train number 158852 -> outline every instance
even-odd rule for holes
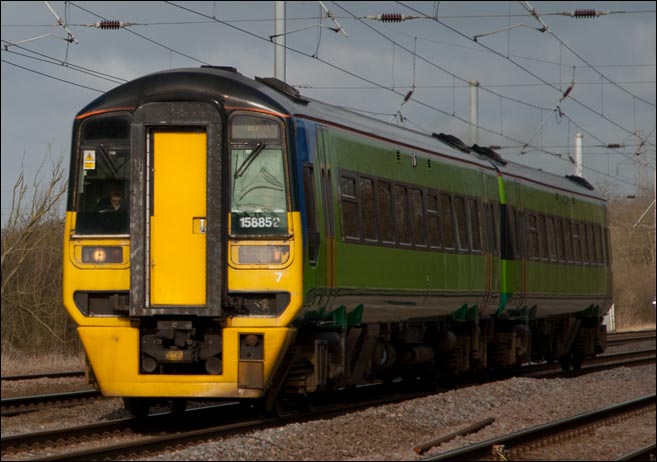
[[[278,228],[280,225],[280,221],[281,221],[279,217],[263,217],[265,216],[251,217],[248,216],[244,217],[239,217],[239,223],[241,228]]]

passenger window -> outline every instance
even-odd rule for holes
[[[410,231],[408,227],[408,205],[407,190],[405,186],[396,184],[393,186],[394,194],[393,201],[394,199],[395,223],[398,243],[403,244],[411,244]]]
[[[569,219],[564,219],[563,222],[564,253],[565,259],[567,261],[573,261],[574,257],[573,256],[572,235],[571,224]]]
[[[582,260],[581,246],[580,233],[580,227],[578,223],[572,222],[572,231],[573,253],[573,257],[575,262],[581,262]]]
[[[592,263],[597,263],[597,259],[595,249],[595,241],[594,226],[591,224],[587,224],[587,241],[588,245],[589,261]]]
[[[380,234],[382,241],[388,243],[394,243],[395,241],[394,222],[392,208],[391,184],[387,182],[379,180],[377,183],[377,199],[379,216]]]
[[[548,256],[551,261],[557,261],[557,253],[555,237],[555,231],[554,218],[550,217],[546,217],[546,232],[547,242]]]
[[[478,251],[481,250],[481,236],[478,201],[476,199],[468,200],[469,204],[469,220],[471,235],[472,250]]]
[[[454,205],[457,228],[458,233],[457,236],[457,242],[460,250],[469,250],[469,246],[468,237],[466,216],[465,203],[464,197],[454,196]]]
[[[561,217],[555,217],[555,237],[557,258],[560,262],[565,260],[564,251],[564,245],[563,226]]]
[[[446,193],[440,193],[441,201],[441,206],[442,230],[443,244],[445,249],[456,249],[456,244],[452,206],[452,199],[450,195]]]
[[[429,236],[429,246],[436,248],[441,248],[441,240],[440,215],[438,201],[438,195],[433,193],[429,193],[426,195],[427,205],[427,225]]]
[[[342,219],[342,225],[343,237],[347,239],[356,239],[360,240],[361,235],[360,222],[360,216],[358,208],[358,201],[356,195],[356,181],[354,177],[343,174],[341,177],[340,189],[341,195]]]
[[[529,258],[539,258],[539,247],[538,232],[536,218],[535,214],[527,214],[528,224],[528,228],[529,240],[528,244],[529,248]]]
[[[366,240],[378,240],[377,232],[376,211],[374,200],[374,187],[373,180],[369,178],[360,177],[359,182],[360,202],[362,214],[363,236]]]
[[[538,257],[541,259],[545,259],[548,257],[547,248],[547,243],[545,227],[545,217],[542,215],[537,215],[537,223],[538,245],[538,253],[539,251]]]
[[[411,215],[413,235],[413,240],[415,245],[425,247],[427,243],[424,209],[422,201],[422,191],[414,188],[411,191]]]
[[[604,257],[602,249],[602,244],[601,229],[599,225],[596,225],[594,229],[595,235],[596,257],[596,261],[600,264],[604,263]]]
[[[582,262],[587,263],[589,262],[588,244],[587,233],[587,228],[585,224],[579,224],[579,233],[581,249]]]

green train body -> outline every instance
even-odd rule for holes
[[[278,397],[379,381],[437,377],[518,365],[530,360],[559,360],[567,368],[604,350],[607,336],[601,319],[611,305],[611,279],[606,202],[581,179],[562,177],[508,162],[487,148],[465,146],[442,134],[423,134],[303,97],[296,90],[274,79],[247,79],[232,69],[207,67],[159,72],[123,85],[98,98],[79,113],[74,126],[65,246],[64,297],[66,308],[77,323],[89,358],[92,381],[108,396],[124,396],[137,413],[157,398],[184,399],[198,397],[264,399],[270,408]],[[123,224],[113,229],[92,208],[95,196],[111,182],[130,198]],[[181,214],[163,213],[158,201],[175,199],[176,178],[195,185],[189,199],[197,209],[181,204]],[[256,190],[250,202],[278,199],[277,209],[239,201]],[[166,230],[181,220],[188,223],[176,235]],[[118,252],[117,260],[103,260],[107,252]]]

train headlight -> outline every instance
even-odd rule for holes
[[[263,246],[243,245],[237,246],[237,262],[240,264],[281,264],[286,263],[290,255],[290,250],[288,245],[267,245]]]
[[[123,251],[122,247],[112,246],[88,246],[82,248],[82,262],[85,263],[97,264],[114,263],[123,263]]]

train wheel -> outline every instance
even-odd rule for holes
[[[285,395],[283,394],[276,397],[265,410],[267,414],[279,417],[309,413],[311,409],[309,398],[305,395],[301,394]]]
[[[124,404],[124,408],[130,412],[134,417],[140,418],[144,418],[148,416],[152,402],[151,398],[123,398]]]
[[[572,356],[571,354],[567,354],[567,355],[561,357],[559,360],[561,367],[564,372],[571,370],[573,364],[572,360]]]

